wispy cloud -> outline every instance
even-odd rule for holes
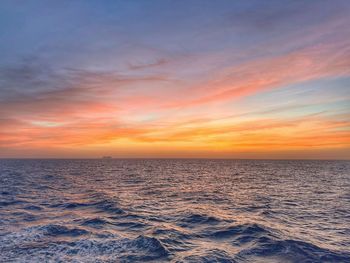
[[[60,153],[82,156],[87,150],[94,156],[107,152],[130,156],[160,156],[181,156],[185,154],[197,156],[235,156],[240,153],[262,156],[264,152],[289,152],[311,149],[322,152],[322,157],[337,152],[342,156],[350,149],[349,109],[345,105],[350,99],[350,94],[346,92],[350,74],[349,2],[340,0],[331,3],[326,1],[312,2],[285,1],[260,2],[201,2],[201,9],[193,3],[152,2],[147,4],[133,3],[129,5],[109,3],[105,5],[98,3],[75,3],[66,8],[58,3],[45,5],[28,3],[18,11],[10,1],[2,4],[6,14],[0,18],[0,24],[6,25],[0,35],[2,40],[0,70],[0,156],[20,156],[22,151],[41,153]],[[53,17],[36,15],[49,9]],[[310,83],[306,93],[304,83]]]

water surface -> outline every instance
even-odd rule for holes
[[[0,160],[0,262],[142,262],[146,261],[167,262],[350,262],[350,161],[289,161],[237,160],[113,160]]]

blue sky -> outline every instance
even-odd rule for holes
[[[266,156],[273,158],[283,152],[295,158],[347,158],[349,151],[349,135],[350,13],[349,1],[153,1],[0,1],[0,126],[0,142],[1,156],[54,156],[91,157],[108,154],[131,157],[163,156],[246,157],[258,158]],[[270,128],[262,127],[258,123],[268,123]],[[273,138],[279,138],[278,144]]]

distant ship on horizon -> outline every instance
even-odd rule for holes
[[[112,157],[110,156],[103,156],[102,159],[112,159]]]

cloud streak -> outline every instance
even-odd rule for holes
[[[9,26],[0,35],[3,45],[0,50],[3,59],[0,64],[0,157],[21,156],[21,152],[33,152],[38,157],[47,155],[94,156],[118,153],[118,156],[168,156],[232,157],[247,156],[253,157],[274,156],[282,152],[286,157],[312,149],[312,156],[333,157],[342,158],[350,152],[350,111],[346,104],[350,99],[348,88],[350,73],[349,3],[340,0],[330,4],[326,1],[304,3],[292,1],[282,4],[278,1],[266,3],[255,1],[248,5],[244,2],[219,1],[215,4],[206,1],[199,10],[194,1],[183,6],[183,1],[176,4],[157,2],[142,5],[136,1],[129,6],[108,4],[108,8],[98,3],[77,3],[66,11],[60,4],[46,6],[54,15],[50,18],[35,15],[44,11],[41,5],[27,3],[20,18],[11,3],[1,3],[6,13],[0,20]],[[22,18],[31,21],[24,28]],[[57,32],[50,32],[53,27]]]

